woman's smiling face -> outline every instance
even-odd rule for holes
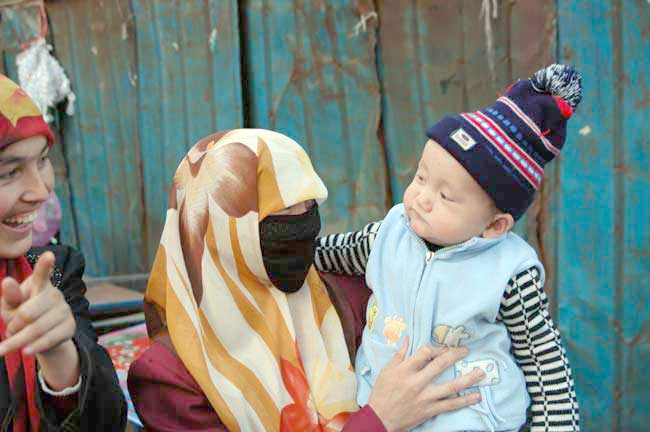
[[[25,254],[32,245],[32,226],[39,209],[45,202],[53,189],[55,180],[52,166],[48,156],[49,147],[46,138],[42,136],[35,136],[14,143],[0,150],[0,258],[15,258]]]

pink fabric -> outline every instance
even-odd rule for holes
[[[159,342],[154,342],[148,350],[130,366],[128,380],[129,391],[137,412],[147,431],[168,432],[181,430],[196,432],[228,432],[198,385],[180,359],[171,349]],[[363,278],[321,274],[339,311],[346,336],[350,341],[354,352],[360,343],[365,320],[365,309],[370,293],[365,284]],[[345,432],[386,432],[385,427],[369,405],[365,407],[350,417],[343,430]]]
[[[32,232],[32,246],[39,247],[48,245],[52,239],[60,230],[62,215],[62,211],[59,200],[55,192],[52,191],[47,201],[39,208],[36,219],[34,222]]]
[[[348,422],[344,425],[343,432],[387,432],[387,431],[380,419],[369,405],[365,405],[356,413],[349,418]]]

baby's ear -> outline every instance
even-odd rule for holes
[[[492,221],[486,228],[482,234],[482,238],[497,238],[503,236],[513,228],[515,222],[513,216],[508,213],[498,213],[493,217]]]

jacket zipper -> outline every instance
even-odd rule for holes
[[[448,251],[463,247],[464,245],[474,241],[472,239],[460,244],[440,249],[436,252],[429,250],[425,242],[413,230],[407,220],[405,222],[408,229],[425,250],[425,264],[420,274],[419,280],[415,295],[411,317],[411,339],[408,354],[409,356],[413,354],[414,350],[415,335],[416,311],[418,302],[417,301],[421,288],[423,276],[430,262],[432,262],[436,255],[443,251]]]
[[[411,321],[410,325],[411,331],[411,338],[408,353],[409,356],[413,354],[414,350],[414,346],[416,338],[415,331],[416,316],[417,300],[421,289],[422,281],[425,272],[429,263],[433,260],[435,253],[429,250],[425,243],[412,229],[407,220],[406,224],[408,229],[425,250],[425,262],[420,275],[417,287],[415,294],[415,298],[413,302],[413,307],[411,317]]]

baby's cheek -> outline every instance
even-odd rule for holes
[[[407,208],[411,207],[412,201],[411,195],[408,186],[406,190],[405,190],[403,198],[403,202],[406,208]]]
[[[408,207],[412,206],[414,200],[417,195],[418,189],[418,185],[414,182],[416,181],[412,181],[407,187],[404,193],[403,200],[404,203],[406,207]]]
[[[432,224],[432,227],[439,231],[439,235],[445,243],[452,244],[459,243],[465,240],[466,232],[466,227],[464,222],[455,213],[448,213],[443,216],[440,216],[436,222]]]
[[[440,224],[434,216],[429,216],[426,221],[417,220],[414,225],[414,230],[419,237],[427,239],[437,238],[444,237],[445,230],[444,226]]]

